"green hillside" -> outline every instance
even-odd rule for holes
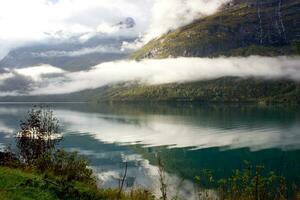
[[[133,54],[133,59],[179,57],[181,56],[188,57],[210,57],[223,55],[228,56],[237,56],[260,55],[272,56],[277,55],[295,55],[300,53],[300,0],[235,0],[215,14],[196,21],[186,26],[170,32],[157,39],[155,39]]]
[[[218,12],[213,15],[197,20],[186,26],[170,32],[159,38],[155,39],[133,54],[132,58],[137,60],[151,58],[188,57],[242,56],[257,55],[267,56],[290,55],[300,55],[300,0],[234,0],[225,6]],[[191,83],[158,85],[152,86],[145,86],[139,85],[112,90],[101,96],[100,100],[137,101],[192,101],[215,102],[246,102],[299,103],[300,95],[298,82],[287,80],[264,80],[257,78],[242,79],[233,77],[225,77],[218,79]]]
[[[106,90],[100,95],[94,96],[94,100],[99,101],[180,101],[217,102],[224,102],[239,103],[243,102],[260,103],[291,103],[296,104],[300,103],[300,84],[293,81],[285,80],[262,80],[258,78],[247,78],[226,77],[207,81],[201,81],[189,83],[180,83],[146,86],[147,85],[116,86]]]

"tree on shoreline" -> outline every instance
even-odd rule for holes
[[[17,134],[16,140],[17,150],[17,154],[19,157],[20,161],[28,165],[33,165],[37,160],[41,158],[50,156],[55,149],[57,145],[61,138],[59,134],[59,123],[58,119],[54,116],[52,111],[48,108],[40,107],[38,109],[35,105],[28,113],[27,116],[23,122],[22,120],[20,126],[21,130]]]

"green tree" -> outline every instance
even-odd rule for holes
[[[28,165],[34,165],[35,162],[42,157],[46,157],[50,156],[60,139],[56,137],[59,136],[59,123],[58,119],[54,116],[52,111],[48,108],[44,107],[35,107],[29,111],[24,121],[21,121],[20,127],[21,129],[17,134],[16,141],[18,152],[19,159],[24,163]]]

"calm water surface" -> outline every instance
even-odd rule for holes
[[[168,174],[168,182],[171,186],[170,191],[180,187],[180,194],[193,199],[193,177],[200,174],[201,169],[212,169],[217,178],[226,177],[235,169],[242,167],[245,160],[255,164],[264,165],[267,170],[275,170],[278,174],[282,174],[290,181],[300,185],[300,111],[298,107],[290,106],[214,105],[201,105],[181,104],[165,105],[113,104],[100,105],[80,104],[72,103],[68,104],[48,104],[60,121],[63,131],[64,138],[61,144],[65,149],[78,151],[89,159],[103,187],[118,186],[118,178],[123,171],[125,162],[129,162],[127,188],[134,186],[143,186],[157,188],[157,175],[156,156],[159,152],[166,166]],[[13,143],[15,134],[21,121],[33,104],[0,104],[0,148]]]

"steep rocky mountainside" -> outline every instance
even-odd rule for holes
[[[132,55],[133,59],[179,57],[181,56],[190,57],[203,57],[210,56],[210,57],[223,55],[228,56],[237,56],[260,55],[270,56],[277,55],[292,55],[300,53],[300,0],[234,0],[215,14],[198,20],[186,26],[170,32],[150,42]]]

